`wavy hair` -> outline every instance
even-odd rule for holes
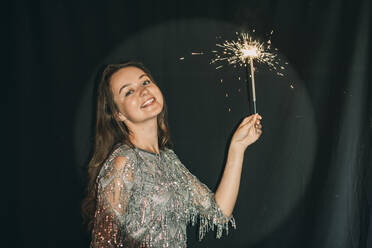
[[[96,97],[97,100],[96,113],[95,134],[93,154],[88,164],[88,183],[86,189],[86,194],[82,202],[81,206],[83,221],[89,232],[93,227],[93,220],[96,209],[97,187],[96,179],[102,166],[105,161],[115,148],[122,144],[126,144],[131,147],[134,147],[129,138],[130,132],[127,126],[121,121],[114,117],[120,111],[114,100],[113,93],[110,85],[110,81],[113,74],[123,68],[134,66],[144,71],[154,83],[155,81],[149,70],[141,62],[130,61],[121,63],[107,65],[103,71],[97,88]],[[163,150],[167,147],[171,147],[170,135],[167,118],[167,107],[164,100],[163,108],[157,117],[159,148]]]

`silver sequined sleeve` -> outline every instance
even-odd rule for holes
[[[94,228],[92,234],[91,248],[105,247],[131,247],[129,238],[125,236],[125,224],[126,212],[128,207],[128,203],[132,193],[131,191],[133,184],[133,166],[135,162],[132,156],[119,149],[116,150],[104,164],[97,179],[98,186],[97,199],[97,206],[95,215]]]
[[[192,174],[180,161],[174,152],[170,149],[171,155],[175,158],[176,164],[185,176],[187,181],[187,185],[189,189],[191,199],[188,203],[189,207],[192,225],[196,224],[196,218],[199,214],[199,220],[200,224],[199,229],[199,240],[203,239],[205,233],[210,230],[214,230],[215,225],[217,227],[216,238],[221,238],[223,229],[225,229],[227,234],[228,232],[229,223],[231,223],[233,228],[236,228],[235,220],[233,216],[227,217],[220,208],[215,200],[215,195],[206,185],[199,181],[197,177]]]

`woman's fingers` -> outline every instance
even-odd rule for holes
[[[260,129],[262,129],[262,125],[261,124],[257,124],[256,122],[255,127],[255,128]]]
[[[241,123],[240,126],[243,126],[247,124],[248,122],[249,124],[249,120],[250,122],[253,118],[254,120],[254,115],[250,115],[252,116],[245,117]]]
[[[246,125],[250,126],[254,124],[260,124],[260,120],[263,118],[258,114],[254,114],[254,115],[249,116],[244,119],[240,125],[240,126],[244,126]]]

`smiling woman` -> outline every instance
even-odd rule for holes
[[[162,94],[150,73],[141,63],[128,62],[120,64],[108,65],[104,71],[98,89],[97,112],[94,153],[88,166],[89,182],[87,189],[87,195],[82,204],[82,210],[92,235],[91,247],[186,247],[186,227],[189,222],[195,225],[198,215],[200,219],[199,240],[211,228],[217,227],[217,238],[221,237],[223,229],[227,230],[230,222],[235,228],[235,222],[232,214],[239,188],[244,152],[247,147],[258,139],[261,134],[261,116],[256,114],[245,118],[234,133],[231,141],[224,172],[216,193],[212,193],[210,189],[196,178],[180,161],[171,148],[166,113],[166,105]]]

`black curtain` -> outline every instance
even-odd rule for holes
[[[92,142],[94,80],[103,64],[134,58],[143,61],[153,73],[165,96],[169,109],[169,121],[176,152],[186,167],[213,190],[217,187],[224,164],[229,138],[237,124],[248,113],[244,68],[226,65],[216,70],[217,64],[210,64],[217,43],[227,39],[234,39],[235,33],[255,30],[254,36],[265,41],[270,33],[272,46],[278,48],[277,56],[286,68],[281,76],[262,65],[257,65],[256,79],[258,112],[263,116],[263,135],[259,141],[247,149],[238,200],[234,212],[238,227],[218,241],[211,230],[202,242],[198,242],[196,236],[197,227],[188,227],[188,247],[252,247],[257,248],[286,247],[363,248],[372,247],[371,215],[372,187],[371,180],[372,98],[371,73],[371,19],[372,5],[369,0],[294,1],[290,0],[208,1],[123,1],[12,1],[3,5],[4,41],[3,66],[5,73],[2,123],[4,142],[2,183],[5,199],[2,212],[5,247],[89,247],[89,236],[81,225],[80,204],[85,184],[85,168]]]

